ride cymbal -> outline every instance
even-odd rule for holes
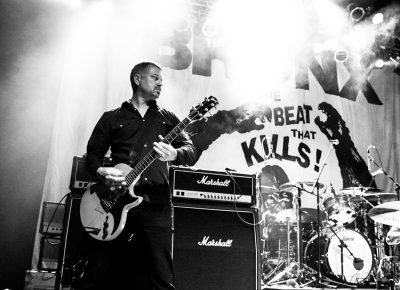
[[[377,193],[365,193],[362,195],[361,196],[370,201],[380,201],[385,203],[387,202],[396,201],[397,199],[397,194],[393,193],[379,192],[375,192]]]
[[[376,206],[373,208],[368,212],[368,216],[373,220],[378,223],[399,227],[400,227],[400,201],[394,201],[390,202],[387,202],[380,205]]]

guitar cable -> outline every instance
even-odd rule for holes
[[[258,222],[252,223],[251,223],[245,220],[244,219],[240,214],[240,213],[237,207],[236,196],[242,196],[243,194],[242,190],[241,190],[240,186],[236,181],[229,168],[226,168],[225,171],[237,187],[240,194],[236,194],[235,189],[233,192],[234,196],[234,200],[233,201],[236,214],[238,216],[239,220],[245,224],[250,226],[254,226],[258,225],[262,223],[262,219],[261,218]],[[257,212],[257,216],[258,216],[258,212]],[[256,211],[258,210],[255,208]]]

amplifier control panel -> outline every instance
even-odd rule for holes
[[[230,173],[219,171],[215,171],[173,166],[170,170],[170,175],[172,187],[172,195],[175,200],[180,199],[203,200],[232,203],[249,204],[251,205],[255,203],[255,192],[256,182],[254,174],[247,174],[234,172]]]

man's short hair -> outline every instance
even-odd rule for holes
[[[155,62],[147,61],[143,61],[145,62],[141,62],[135,65],[131,71],[130,75],[130,79],[131,85],[134,91],[135,91],[137,86],[134,81],[134,77],[136,74],[140,74],[147,70],[148,68],[152,66],[162,70],[162,67],[156,63]]]

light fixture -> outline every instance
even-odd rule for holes
[[[344,62],[348,60],[349,56],[349,51],[345,49],[336,49],[333,57],[336,62]]]
[[[349,3],[351,4],[347,5],[346,9],[347,13],[348,11],[349,17],[354,23],[357,23],[364,19],[367,15],[369,15],[372,9],[370,8],[372,7],[367,7],[365,8],[354,3]]]
[[[382,59],[377,59],[374,64],[374,68],[378,69],[382,69],[384,67],[385,63]]]
[[[381,24],[383,21],[384,17],[382,13],[380,12],[378,13],[376,13],[372,18],[372,23],[376,25]]]

